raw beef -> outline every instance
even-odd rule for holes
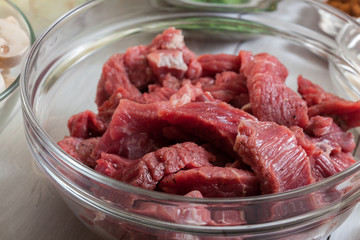
[[[66,152],[71,156],[86,165],[92,168],[96,167],[96,159],[90,157],[91,153],[92,150],[98,142],[100,138],[91,138],[85,139],[73,137],[65,137],[65,138],[58,142],[58,145]]]
[[[313,137],[313,142],[315,143],[326,152],[331,153],[343,151],[344,152],[352,152],[355,148],[356,144],[355,143],[353,134],[349,132],[346,132],[340,128],[337,124],[333,122],[332,118],[319,116],[317,116],[310,119],[310,125],[305,129],[306,133]]]
[[[96,137],[100,136],[105,132],[106,128],[106,124],[99,118],[98,118],[96,114],[90,111],[86,111],[72,116],[68,121],[68,127],[70,134],[70,136],[80,138],[85,138]]]
[[[159,111],[159,117],[178,129],[184,134],[193,138],[210,141],[214,145],[222,149],[230,155],[234,155],[233,147],[237,133],[238,125],[241,121],[247,119],[256,120],[256,118],[249,114],[226,103],[213,101],[214,102],[192,102],[176,108],[164,108]]]
[[[224,102],[230,102],[240,95],[243,94],[247,94],[248,92],[246,85],[246,80],[244,76],[233,72],[226,71],[215,75],[215,83],[212,85],[208,85],[203,87],[203,91],[209,91],[214,98]],[[248,100],[247,102],[242,105],[248,104]]]
[[[115,53],[104,64],[96,92],[97,113],[88,110],[71,117],[68,122],[70,134],[57,143],[65,152],[82,163],[111,178],[142,188],[196,198],[209,197],[238,197],[281,192],[304,186],[336,174],[353,165],[355,161],[351,153],[355,147],[354,136],[346,130],[360,125],[359,103],[347,101],[328,93],[300,76],[298,80],[300,93],[303,98],[285,85],[288,70],[276,57],[266,53],[254,54],[241,50],[238,55],[226,54],[206,54],[199,56],[186,47],[182,31],[174,28],[169,28],[156,36],[151,43],[130,48],[124,53]],[[246,212],[241,207],[218,211],[216,206],[207,208],[200,204],[185,206],[166,205],[141,200],[137,195],[125,194],[120,191],[109,192],[108,185],[93,185],[91,191],[99,197],[150,216],[178,223],[202,225],[236,225],[252,222],[273,220],[282,205],[270,204],[263,218],[251,211]],[[187,235],[173,233],[180,238]]]
[[[162,148],[156,151],[148,153],[143,157],[137,160],[130,160],[119,157],[115,155],[102,155],[101,159],[97,160],[96,170],[108,176],[121,181],[124,182],[147,189],[153,190],[156,188],[157,184],[163,177],[174,173],[182,169],[198,168],[204,166],[211,166],[210,162],[214,160],[214,157],[204,149],[191,142],[178,144],[168,147]]]
[[[208,209],[201,205],[187,204],[183,204],[183,206],[170,205],[160,204],[152,202],[139,202],[136,212],[146,215],[154,217],[167,221],[177,223],[196,225],[208,225],[213,223],[211,216],[211,213]],[[199,191],[192,191],[183,196],[187,197],[198,198],[204,198]],[[173,236],[169,239],[184,239],[183,236],[180,238],[175,238]]]
[[[331,132],[321,137],[313,137],[305,134],[301,128],[297,127],[292,127],[291,129],[294,133],[300,146],[305,150],[310,160],[312,169],[312,173],[315,179],[318,181],[336,174],[345,169],[354,163],[355,161],[352,156],[352,155],[342,151],[341,144],[343,144],[342,140],[346,141],[353,140],[352,138],[348,140],[345,136],[341,129],[337,128],[341,132],[335,133],[334,137],[330,137],[331,136]],[[322,120],[323,118],[326,122],[329,119],[322,117],[317,117],[317,122]],[[340,138],[335,137],[338,135],[342,135],[346,138]],[[310,121],[314,122],[314,118]],[[333,122],[330,126],[334,126]],[[343,158],[338,157],[343,155]],[[329,138],[326,138],[327,135]]]
[[[264,122],[249,120],[244,120],[239,123],[238,132],[234,146],[234,150],[238,152],[243,158],[243,161],[251,166],[259,179],[261,179],[261,190],[263,194],[282,192],[288,190],[293,189],[313,183],[315,180],[312,175],[310,161],[306,153],[301,146],[299,146],[293,133],[287,127],[271,122]]]
[[[240,60],[237,56],[228,54],[219,54],[215,55],[211,54],[206,54],[198,57],[198,61],[201,65],[202,66],[203,76],[215,76],[216,74],[228,71],[234,72],[238,72],[240,67]]]
[[[158,112],[160,109],[168,107],[168,102],[160,102],[149,104],[140,104],[130,100],[122,99],[114,113],[108,128],[99,141],[92,153],[93,158],[98,159],[102,152],[116,154],[123,157],[133,159],[141,157],[147,153],[155,150],[159,148],[159,144],[156,140],[156,136],[158,135],[162,128],[168,125],[167,121],[161,120],[158,116]]]
[[[147,86],[155,81],[154,75],[147,61],[147,55],[148,51],[146,46],[140,46],[132,47],[128,48],[124,56],[124,65],[130,81],[137,89],[143,90],[147,88]]]
[[[223,167],[208,166],[204,167],[195,168],[188,170],[182,170],[171,175],[164,177],[159,184],[159,189],[165,192],[175,194],[183,195],[190,191],[197,190],[201,192],[204,197],[238,197],[258,195],[260,191],[258,178],[251,172],[239,169],[227,167],[223,168]]]
[[[130,82],[124,63],[124,54],[115,54],[104,64],[101,77],[97,89],[96,99],[95,101],[98,106],[99,107],[115,93],[116,93],[119,88],[123,88],[131,95],[136,97],[140,97],[141,95],[140,91]]]
[[[318,115],[328,116],[332,117],[339,126],[345,130],[356,127],[360,126],[360,101],[356,102],[348,101],[325,91],[319,86],[300,76],[298,78],[298,91],[303,97],[306,101],[309,107],[308,113],[310,117]]]
[[[240,71],[247,79],[247,87],[249,91],[249,95],[252,113],[260,120],[265,121],[273,121],[279,124],[284,125],[289,127],[294,126],[304,127],[308,125],[308,119],[306,102],[295,92],[286,86],[284,82],[288,73],[285,67],[274,57],[264,53],[253,56],[247,52],[240,51],[239,55],[242,60],[242,63]]]

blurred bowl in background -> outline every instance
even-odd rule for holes
[[[16,106],[19,106],[19,95],[18,91],[19,81],[19,77],[22,67],[24,61],[31,44],[35,41],[35,36],[32,30],[32,28],[28,20],[23,13],[15,4],[10,1],[6,0],[0,0],[0,19],[2,19],[2,24],[6,24],[8,21],[11,25],[7,30],[14,32],[13,27],[17,28],[18,25],[22,30],[20,33],[20,37],[26,37],[26,39],[22,42],[29,45],[22,49],[18,56],[12,57],[7,60],[3,57],[1,57],[2,61],[2,64],[0,64],[0,71],[4,80],[0,79],[5,82],[0,83],[0,84],[5,83],[0,91],[0,131],[1,131],[13,114],[16,109]],[[5,62],[12,62],[10,66]],[[1,40],[6,42],[7,39]],[[1,33],[3,34],[7,34],[6,32]],[[5,28],[4,29],[1,31],[5,31]],[[18,33],[20,31],[15,31]],[[18,34],[16,38],[18,38]]]

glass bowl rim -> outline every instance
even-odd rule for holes
[[[360,170],[360,160],[352,166],[337,174],[321,181],[302,187],[284,192],[271,194],[248,197],[228,198],[193,198],[153,191],[134,186],[112,179],[97,172],[81,163],[69,155],[57,145],[41,126],[33,110],[28,98],[31,94],[27,88],[29,82],[26,81],[29,71],[29,67],[39,47],[49,34],[53,33],[58,27],[62,25],[62,22],[74,17],[80,12],[87,11],[85,10],[107,0],[94,0],[85,3],[71,10],[62,16],[44,31],[36,40],[32,47],[24,65],[22,73],[20,76],[20,85],[21,99],[24,117],[29,121],[30,125],[37,134],[42,145],[56,155],[61,160],[61,164],[69,167],[77,173],[111,188],[133,194],[149,197],[153,199],[165,201],[171,201],[180,203],[219,204],[232,204],[254,202],[280,201],[287,200],[302,196],[321,190],[340,182],[354,174]],[[308,2],[326,9],[337,17],[343,18],[346,22],[360,26],[354,19],[337,9],[315,0],[304,0],[304,2]]]

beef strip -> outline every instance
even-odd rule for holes
[[[288,190],[293,189],[313,183],[315,180],[312,175],[310,161],[306,153],[301,146],[299,146],[295,137],[291,130],[284,126],[281,126],[273,122],[264,122],[249,120],[242,120],[239,125],[234,150],[238,152],[244,162],[251,166],[253,170],[261,181],[261,190],[263,194],[282,192]]]
[[[349,101],[341,98],[330,93],[325,91],[319,86],[306,79],[299,75],[298,80],[298,91],[306,101],[309,108],[308,113],[310,117],[319,115],[332,117],[337,124],[344,130],[360,126],[360,101],[356,102]]]
[[[169,147],[165,147],[149,153],[137,160],[130,160],[114,155],[106,155],[102,154],[96,165],[95,170],[120,181],[124,182],[147,189],[153,190],[156,188],[157,184],[163,177],[174,173],[182,169],[187,169],[196,168],[204,166],[211,166],[210,162],[214,160],[214,156],[209,153],[203,148],[191,142],[184,142],[186,143],[177,144]]]
[[[262,121],[273,121],[279,124],[287,126],[296,126],[304,127],[308,125],[307,105],[305,101],[295,92],[285,85],[285,80],[288,73],[285,67],[278,60],[278,59],[268,54],[264,53],[253,56],[248,52],[240,51],[239,54],[242,62],[240,71],[247,79],[247,86],[249,93],[252,114]]]
[[[260,192],[259,181],[253,172],[243,170],[234,168],[226,167],[205,166],[188,170],[182,170],[180,171],[165,177],[159,182],[159,189],[165,192],[175,194],[183,195],[190,191],[197,190],[201,192],[204,197],[238,197],[258,195]]]

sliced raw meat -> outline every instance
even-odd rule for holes
[[[256,118],[249,114],[228,104],[221,102],[191,102],[180,107],[174,108],[164,108],[159,110],[159,117],[178,129],[185,135],[192,136],[192,139],[196,138],[210,142],[214,145],[222,149],[230,155],[234,155],[233,147],[237,132],[238,125],[242,120],[249,119],[256,120]]]
[[[154,77],[151,69],[147,61],[146,56],[148,52],[147,47],[141,45],[134,47],[128,48],[124,56],[124,64],[126,68],[126,71],[129,77],[130,82],[138,89],[142,90],[146,89],[148,85],[154,82]]]
[[[100,80],[98,84],[96,98],[95,102],[99,107],[107,100],[121,87],[125,89],[134,96],[138,97],[142,96],[140,92],[130,81],[124,63],[124,54],[114,54],[103,66],[102,74]]]
[[[221,101],[228,102],[228,103],[241,94],[247,94],[248,92],[246,85],[246,78],[239,74],[234,72],[223,72],[216,75],[214,85],[206,86],[204,86],[202,90],[210,92],[213,97]]]
[[[167,87],[163,87],[159,85],[152,85],[150,86],[149,87],[149,92],[145,92],[141,97],[142,98],[137,99],[136,101],[140,103],[154,103],[162,101],[166,101],[169,100],[170,97],[178,91],[174,89]]]
[[[189,81],[184,81],[184,85],[174,94],[170,97],[169,102],[170,106],[173,107],[179,107],[188,103],[191,102],[195,101],[198,97],[204,94],[200,84],[194,85],[196,86],[192,85]]]
[[[314,177],[318,181],[336,174],[353,164],[355,162],[351,154],[345,153],[341,151],[340,144],[336,143],[337,139],[336,137],[327,139],[320,137],[312,137],[305,134],[301,128],[297,127],[292,127],[291,129],[294,133],[297,139],[298,143],[306,152],[310,160],[312,168],[312,172]],[[338,156],[344,156],[342,158]],[[336,147],[334,151],[334,146]]]
[[[183,78],[188,68],[185,62],[184,63],[183,55],[182,51],[178,50],[158,50],[152,52],[147,55],[147,59],[151,68],[153,73],[157,76],[161,76],[169,73],[174,76],[178,78]]]
[[[80,138],[87,138],[100,136],[105,132],[106,128],[106,124],[98,118],[96,114],[90,111],[86,111],[72,116],[68,121],[68,127],[70,134],[70,136]]]
[[[277,76],[272,80],[277,80],[282,82],[286,82],[285,81],[288,75],[288,70],[276,57],[266,53],[260,53],[253,56],[251,52],[243,50],[239,52],[239,57],[241,62],[240,73],[241,73],[248,77],[248,76],[256,74],[263,74],[269,72],[271,77]]]
[[[147,57],[152,68],[157,76],[160,76],[168,72],[177,76],[186,77],[190,79],[195,79],[201,76],[202,71],[201,64],[197,60],[197,58],[195,54],[185,46],[184,40],[184,36],[182,35],[182,31],[174,28],[168,28],[162,33],[156,36],[152,42],[147,48],[149,53]],[[159,57],[161,54],[164,58],[160,59]]]
[[[138,208],[136,212],[159,219],[172,222],[184,224],[199,225],[208,225],[212,223],[211,212],[206,208],[202,205],[188,204],[183,204],[183,206],[168,205],[151,202],[142,202],[137,202]],[[200,192],[196,191],[192,191],[183,196],[188,197],[203,198]],[[178,235],[174,233],[174,236],[168,239],[185,239],[183,235],[179,238],[180,234]],[[176,238],[173,237],[176,235]]]
[[[310,161],[302,147],[298,145],[296,138],[290,129],[272,122],[264,122],[248,120],[242,120],[239,125],[239,130],[234,147],[234,150],[238,152],[244,162],[251,166],[253,170],[261,181],[261,189],[263,194],[281,192],[310,184],[316,182],[311,173],[311,168]]]
[[[355,143],[353,134],[350,132],[346,132],[340,128],[337,124],[332,121],[332,118],[319,116],[311,118],[309,127],[305,130],[307,134],[313,137],[312,140],[315,144],[325,152],[329,153],[328,154],[342,151],[345,152],[351,152],[355,149],[356,145]]]
[[[93,158],[98,159],[98,158],[102,152],[115,154],[126,158],[135,159],[141,157],[147,153],[155,150],[159,147],[154,139],[162,128],[168,125],[167,121],[161,120],[158,116],[158,110],[169,106],[167,102],[160,102],[149,104],[141,104],[124,99],[122,99],[114,113],[108,128],[101,138],[98,144],[94,149],[92,154]]]
[[[178,144],[168,147],[162,148],[154,152],[149,153],[137,160],[128,160],[115,156],[114,158],[100,159],[97,162],[96,170],[113,178],[129,184],[147,189],[154,190],[158,182],[164,177],[185,168],[186,169],[196,168],[204,166],[211,166],[210,161],[214,161],[214,156],[209,153],[203,148],[191,142],[185,142],[187,143]]]
[[[257,195],[260,193],[259,182],[254,173],[248,171],[232,168],[224,167],[226,168],[211,166],[209,167],[203,167],[180,171],[171,175],[164,177],[159,184],[159,189],[165,192],[175,194],[183,195],[190,191],[197,190],[201,192],[204,197],[239,197]]]
[[[203,70],[202,76],[214,76],[218,73],[221,73],[226,71],[239,72],[240,64],[240,60],[238,56],[227,54],[205,54],[207,55],[202,55],[198,57],[198,60],[202,67],[202,72]]]
[[[95,159],[91,158],[90,155],[92,151],[92,150],[98,142],[100,138],[92,138],[84,139],[73,137],[65,137],[64,139],[58,142],[58,145],[66,152],[71,156],[86,165],[92,168],[94,168],[96,164]]]
[[[181,30],[170,27],[162,32],[162,33],[157,35],[149,46],[147,46],[148,50],[151,51],[162,49],[181,49],[185,48],[184,37]]]
[[[101,158],[96,161],[96,165],[95,170],[103,174],[112,178],[116,178],[119,174],[121,174],[122,170],[132,164],[134,160],[126,159],[128,158],[123,158],[115,154],[101,153],[100,157]]]
[[[356,163],[352,154],[350,153],[339,152],[332,155],[331,156],[332,159],[335,164],[334,165],[338,171],[339,172],[340,172],[347,168]]]
[[[337,124],[343,129],[348,130],[348,129],[360,126],[360,101],[356,102],[348,101],[325,91],[319,86],[306,79],[299,75],[298,80],[299,92],[303,97],[306,101],[309,107],[308,113],[310,117],[318,115],[328,116],[332,117]]]
[[[248,52],[241,51],[240,54],[242,61],[241,72],[247,79],[247,87],[249,91],[249,95],[252,113],[260,120],[265,121],[273,121],[281,125],[289,126],[298,126],[303,127],[307,126],[309,121],[307,113],[308,109],[305,101],[295,92],[286,86],[284,82],[288,73],[285,67],[274,57],[265,53],[256,55],[252,57]]]

